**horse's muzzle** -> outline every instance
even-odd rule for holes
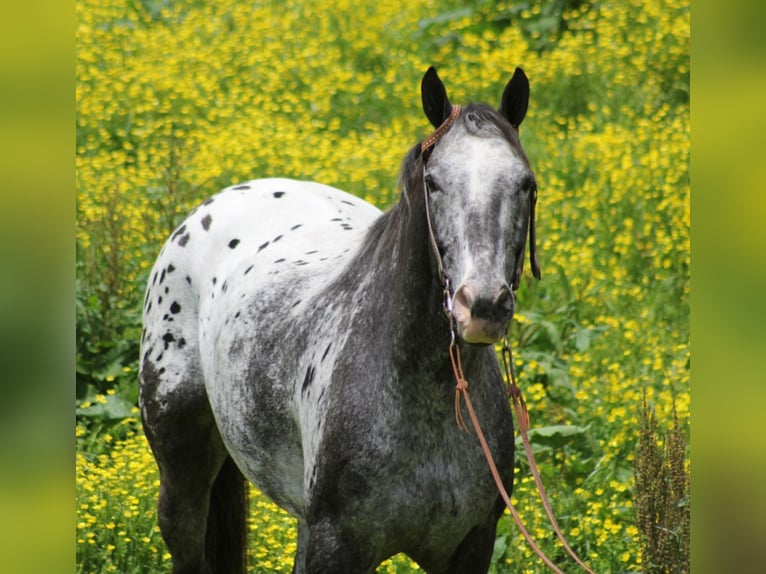
[[[456,320],[459,336],[466,342],[476,344],[491,344],[497,342],[504,336],[509,321],[513,315],[514,309],[514,297],[509,287],[504,284],[498,289],[489,290],[489,296],[484,295],[475,284],[465,283],[456,290],[453,300],[453,315]]]

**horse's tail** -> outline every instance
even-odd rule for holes
[[[231,457],[227,457],[212,486],[206,531],[205,552],[210,571],[214,574],[244,574],[246,570],[247,530],[247,482]]]

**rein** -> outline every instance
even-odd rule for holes
[[[431,247],[437,266],[438,277],[443,289],[443,309],[449,321],[450,339],[448,351],[456,383],[455,394],[455,416],[458,427],[469,432],[461,410],[461,399],[464,400],[471,422],[480,444],[498,492],[509,510],[526,541],[533,550],[550,569],[558,574],[564,574],[539,547],[524,525],[505,488],[475,411],[468,391],[469,383],[463,373],[460,351],[457,343],[452,306],[453,295],[449,279],[444,272],[443,262],[433,230],[429,205],[428,190],[425,180],[425,170],[426,154],[449,129],[461,112],[461,106],[453,105],[449,116],[432,135],[422,142],[421,149],[423,156],[423,185],[428,233]],[[529,415],[521,391],[516,382],[509,336],[507,332],[503,340],[502,359],[508,386],[507,392],[513,403],[520,434],[535,482],[546,513],[553,529],[567,552],[577,563],[583,569],[590,574],[595,574],[577,555],[569,545],[558,524],[543,486],[540,474],[535,461],[527,431],[530,425]],[[534,251],[534,203],[532,203],[530,237],[531,241],[533,273],[539,278],[539,268]],[[518,285],[518,278],[511,295],[515,298],[515,289]],[[523,263],[523,252],[521,258]]]

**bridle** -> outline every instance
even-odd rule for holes
[[[437,266],[437,275],[441,283],[445,288],[445,296],[449,291],[449,278],[445,275],[443,263],[433,229],[431,218],[425,167],[433,147],[449,130],[462,111],[462,106],[452,104],[450,114],[438,128],[421,143],[420,150],[421,157],[424,198],[429,240]],[[530,248],[530,260],[534,277],[540,280],[541,274],[536,249],[536,213],[537,191],[536,186],[530,196],[528,233]],[[525,245],[522,245],[517,258],[512,284],[512,295],[515,296],[515,292],[518,288],[523,269],[525,250]]]
[[[527,542],[533,550],[550,569],[559,574],[564,574],[539,547],[526,529],[505,488],[474,409],[468,390],[469,384],[463,373],[461,358],[452,311],[453,294],[449,278],[445,272],[443,261],[434,232],[430,212],[428,187],[425,180],[426,163],[433,147],[449,130],[461,112],[461,106],[453,105],[447,118],[421,145],[423,188],[429,242],[436,262],[437,276],[443,290],[443,310],[449,322],[450,340],[448,351],[456,384],[454,405],[456,422],[461,429],[470,432],[462,414],[460,399],[464,400],[470,419],[498,491]],[[507,331],[503,339],[502,360],[508,385],[507,392],[513,403],[519,429],[533,476],[545,510],[553,529],[569,555],[588,573],[594,574],[571,548],[563,534],[553,513],[536,464],[527,431],[530,425],[528,411],[520,389],[516,381],[509,335]],[[535,248],[535,208],[537,192],[536,188],[530,198],[530,220],[529,224],[530,256],[534,276],[540,279],[540,271]],[[523,265],[525,250],[523,245],[517,260],[511,295],[515,298]]]

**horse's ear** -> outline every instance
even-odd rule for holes
[[[529,96],[529,85],[527,77],[521,68],[517,67],[512,77],[509,81],[504,90],[501,102],[500,110],[500,114],[507,119],[512,126],[518,130],[527,112]]]
[[[451,115],[452,108],[447,95],[446,88],[438,76],[434,67],[432,65],[423,77],[421,84],[421,94],[423,107],[425,114],[433,126],[437,128]]]

